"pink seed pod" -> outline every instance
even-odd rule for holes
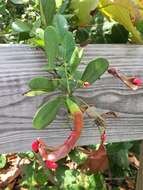
[[[56,162],[48,160],[47,161],[46,159],[45,164],[48,169],[57,169],[58,168],[58,164]]]
[[[90,83],[86,81],[86,82],[83,83],[83,87],[86,88],[90,86]]]
[[[142,83],[141,79],[138,78],[134,78],[132,82],[134,85],[141,86],[142,84]]]
[[[36,153],[40,152],[39,151],[39,144],[38,140],[34,141],[32,143],[32,151],[34,151]]]

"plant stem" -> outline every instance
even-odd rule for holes
[[[70,95],[71,94],[70,89],[68,77],[67,66],[65,62],[64,65],[66,78],[67,87],[68,95]]]

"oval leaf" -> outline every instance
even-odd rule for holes
[[[63,15],[57,14],[54,16],[53,22],[53,26],[54,25],[56,29],[59,34],[59,35],[61,38],[62,40],[64,36],[66,31],[68,31],[68,25],[67,21]]]
[[[50,68],[53,68],[54,66],[54,62],[58,54],[58,42],[59,40],[57,32],[55,28],[51,26],[50,26],[48,27],[47,27],[44,33],[45,48],[47,56],[48,56],[48,63]]]
[[[36,77],[31,80],[30,81],[28,84],[29,87],[33,90],[43,91],[50,92],[56,89],[57,85],[58,87],[58,82],[55,80],[50,80],[45,77]]]
[[[64,37],[62,45],[63,51],[63,57],[65,61],[69,62],[70,59],[72,55],[75,48],[75,41],[73,37],[73,34],[70,32],[66,32]]]
[[[83,74],[81,79],[82,81],[86,81],[90,83],[93,83],[94,82],[101,77],[101,76],[108,68],[109,64],[107,60],[103,58],[98,58],[98,59],[91,61],[87,66]]]
[[[61,97],[58,97],[44,104],[36,113],[33,119],[33,126],[38,129],[40,129],[44,128],[50,124],[55,118],[58,111],[61,105],[62,101]]]
[[[52,24],[54,14],[55,14],[56,9],[56,5],[55,0],[40,0],[40,7],[42,20],[45,26],[48,26]]]
[[[16,21],[12,23],[12,29],[16,32],[20,32],[18,33],[25,32],[30,32],[31,28],[31,25],[27,23],[20,20],[16,20]]]

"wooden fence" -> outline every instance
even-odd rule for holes
[[[32,48],[26,45],[0,45],[0,153],[16,152],[30,150],[31,148],[31,143],[35,138],[40,137],[44,139],[49,145],[55,145],[63,142],[70,132],[71,128],[70,129],[71,123],[66,118],[64,110],[61,110],[56,119],[46,130],[37,130],[32,127],[32,118],[37,108],[50,97],[56,95],[58,92],[38,97],[24,97],[22,94],[28,90],[27,85],[27,81],[33,77],[47,75],[47,73],[43,72],[41,68],[46,62],[44,54],[40,49]],[[96,106],[101,113],[108,111],[113,111],[117,113],[118,118],[111,118],[107,120],[107,142],[117,142],[143,139],[143,87],[136,91],[132,91],[122,84],[121,81],[117,80],[107,73],[102,76],[101,80],[98,81],[88,89],[81,89],[76,92],[76,95],[82,97],[90,104],[96,105]],[[110,65],[118,68],[125,73],[131,76],[135,75],[143,79],[143,46],[137,45],[89,45],[85,50],[83,61],[80,67],[81,71],[89,61],[96,57],[103,57],[109,59]],[[92,119],[85,118],[84,123],[84,129],[81,137],[79,141],[79,145],[85,145],[97,143],[99,142],[99,132]],[[141,179],[143,180],[142,167],[138,176],[139,177],[137,190],[143,190],[143,183]]]
[[[27,85],[27,81],[33,77],[47,75],[47,73],[43,72],[41,68],[46,62],[44,54],[41,50],[32,48],[26,45],[0,45],[0,136],[0,153],[23,151],[29,150],[33,139],[40,137],[46,140],[49,145],[61,144],[71,131],[70,124],[66,118],[64,111],[60,111],[55,121],[45,130],[37,130],[32,127],[32,118],[39,105],[55,94],[51,93],[47,96],[35,97],[25,97],[21,94],[28,90]],[[112,118],[107,120],[107,134],[108,142],[118,142],[122,141],[143,139],[143,87],[136,91],[132,91],[125,86],[118,80],[117,80],[107,73],[102,76],[101,80],[97,81],[94,85],[87,89],[82,89],[75,92],[79,96],[84,97],[88,103],[95,105],[101,113],[111,110],[117,113],[118,118]],[[129,75],[136,75],[143,79],[143,46],[135,45],[89,45],[85,50],[83,61],[80,69],[83,69],[86,65],[86,63],[96,57],[103,57],[109,59],[110,65],[118,68],[122,71]],[[79,141],[79,145],[91,144],[99,142],[99,133],[97,128],[91,119],[85,118],[85,128]]]

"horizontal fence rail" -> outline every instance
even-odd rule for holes
[[[31,143],[35,138],[40,137],[44,139],[49,145],[56,145],[62,143],[69,134],[72,126],[70,121],[68,121],[64,110],[60,110],[55,120],[50,126],[43,130],[37,130],[32,127],[32,117],[39,106],[50,98],[55,96],[58,92],[38,97],[24,97],[22,94],[28,90],[27,83],[32,77],[47,75],[41,68],[42,65],[46,64],[46,59],[42,50],[36,48],[32,48],[26,45],[0,45],[0,153],[16,152],[30,150],[31,148]],[[118,116],[117,118],[111,118],[107,119],[107,142],[114,142],[143,139],[143,87],[136,91],[132,91],[124,86],[121,81],[117,80],[107,73],[105,73],[100,80],[95,83],[87,89],[81,89],[76,92],[76,95],[85,99],[88,103],[96,106],[100,113],[111,111],[115,111]],[[130,76],[134,76],[135,75],[143,79],[143,46],[137,45],[88,45],[85,49],[83,61],[79,69],[83,70],[88,62],[94,58],[101,57],[107,58],[112,66],[119,68],[122,71]],[[81,137],[77,145],[85,145],[99,143],[99,131],[93,120],[85,117],[84,122],[84,129]]]

